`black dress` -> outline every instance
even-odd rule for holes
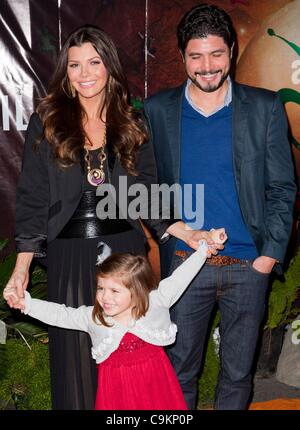
[[[118,227],[118,220],[110,220],[110,224],[115,222],[117,233],[113,234],[99,234],[95,237],[80,237],[82,228],[86,231],[85,223],[87,218],[82,217],[88,209],[90,215],[94,213],[93,222],[103,222],[96,217],[96,188],[88,183],[85,175],[84,193],[77,209],[71,219],[57,238],[48,244],[48,299],[54,302],[67,304],[67,306],[78,307],[82,305],[93,305],[95,300],[95,281],[96,261],[99,250],[97,246],[99,241],[103,241],[111,247],[113,252],[129,252],[145,254],[145,240],[142,234],[128,224],[128,229]],[[52,405],[53,409],[74,410],[83,410],[94,409],[96,392],[97,375],[95,362],[91,357],[91,344],[89,336],[82,332],[52,327],[49,327],[49,346],[51,375]],[[89,151],[92,156],[92,166],[96,168],[98,151]],[[105,162],[106,180],[109,180],[109,170]]]

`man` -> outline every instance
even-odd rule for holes
[[[274,266],[280,270],[280,265],[283,261],[291,230],[293,205],[296,191],[290,147],[287,138],[287,122],[285,112],[278,96],[274,92],[238,84],[231,79],[229,75],[235,39],[235,33],[230,18],[224,11],[213,5],[200,4],[187,13],[177,27],[178,43],[188,79],[181,87],[163,91],[145,101],[145,113],[148,120],[156,155],[160,183],[197,184],[204,184],[204,222],[203,229],[208,230],[212,227],[224,226],[229,238],[223,251],[208,260],[185,294],[172,310],[172,318],[178,327],[177,341],[167,352],[176,371],[188,405],[192,409],[196,407],[197,377],[201,366],[203,347],[211,313],[217,302],[220,312],[220,353],[221,367],[215,397],[215,409],[246,409],[251,390],[251,369],[260,326],[264,311],[265,298],[269,275]],[[181,242],[172,239],[161,247],[162,275],[181,263],[192,250]]]

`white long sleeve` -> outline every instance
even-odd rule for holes
[[[158,289],[153,291],[153,300],[165,306],[171,307],[180,297],[187,288],[193,279],[202,267],[206,260],[208,247],[207,242],[203,240],[199,242],[199,248],[189,257],[168,277],[162,280],[159,284]]]
[[[67,307],[63,304],[59,304],[38,299],[32,298],[29,293],[25,290],[25,308],[24,313],[45,323],[53,326],[75,330],[88,331],[89,317],[92,311],[92,307],[82,306],[78,308]]]

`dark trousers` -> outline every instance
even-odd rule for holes
[[[212,310],[217,302],[220,312],[220,359],[221,367],[215,394],[215,409],[239,410],[237,409],[246,409],[252,386],[251,370],[261,322],[264,313],[265,299],[269,276],[258,272],[252,266],[251,260],[238,264],[227,266],[218,266],[205,264],[184,294],[171,310],[171,318],[178,328],[176,343],[167,349],[168,355],[176,372],[188,406],[191,410],[196,407],[198,374],[200,369],[207,330]],[[182,263],[181,257],[175,256],[172,270]]]

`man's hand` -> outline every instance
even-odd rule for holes
[[[259,272],[266,274],[272,273],[271,272],[276,262],[276,259],[266,256],[260,256],[255,259],[252,264],[253,268]]]
[[[228,238],[224,228],[220,228],[218,229],[211,229],[210,232],[209,231],[211,237],[214,242],[220,244],[224,244],[225,242]]]
[[[189,236],[187,239],[187,243],[190,247],[194,249],[198,249],[199,244],[199,240],[206,240],[209,247],[208,250],[208,258],[212,255],[217,255],[218,251],[224,249],[223,243],[227,240],[227,236],[224,227],[219,229],[213,230],[209,232],[204,230],[202,232],[201,230],[189,231]]]

